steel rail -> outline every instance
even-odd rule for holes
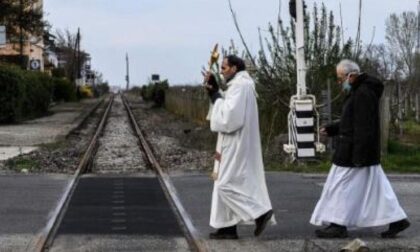
[[[52,213],[50,218],[47,224],[37,235],[34,239],[32,239],[27,248],[27,251],[36,252],[42,252],[47,250],[52,244],[53,239],[63,218],[72,196],[79,181],[80,176],[85,172],[94,154],[96,148],[96,144],[99,137],[103,130],[110,112],[113,102],[114,96],[112,95],[109,102],[107,107],[97,128],[95,134],[92,138],[89,145],[82,158],[78,166],[76,171],[68,185],[66,187],[65,191],[56,207]]]
[[[203,239],[201,239],[199,235],[197,230],[193,224],[191,218],[188,213],[183,206],[179,197],[177,191],[170,178],[168,174],[164,171],[155,157],[152,150],[149,145],[137,122],[131,109],[128,101],[122,93],[122,99],[125,107],[129,115],[130,120],[140,142],[140,146],[144,151],[149,162],[152,166],[156,173],[165,195],[169,202],[176,216],[179,223],[184,231],[187,240],[191,247],[194,251],[203,252],[209,251]]]

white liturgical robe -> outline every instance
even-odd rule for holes
[[[255,85],[252,79],[246,71],[241,71],[229,82],[224,97],[216,100],[210,115],[210,126],[212,131],[219,133],[217,150],[221,155],[220,162],[216,161],[215,166],[218,176],[214,183],[210,221],[210,227],[219,228],[235,225],[239,223],[254,224],[254,220],[272,208],[267,189],[262,158],[259,128],[258,113]],[[275,222],[273,216],[271,223]]]
[[[407,218],[406,214],[400,205],[391,185],[384,172],[381,165],[375,165],[362,168],[353,168],[337,166],[333,164],[323,189],[321,197],[316,206],[311,218],[310,223],[319,226],[334,223],[352,229],[385,225],[394,222]]]

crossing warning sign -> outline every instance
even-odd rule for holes
[[[33,70],[40,70],[41,65],[41,61],[40,60],[36,60],[34,59],[30,61],[30,69]]]

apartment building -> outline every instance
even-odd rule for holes
[[[44,65],[46,60],[51,61],[55,64],[54,55],[50,55],[50,53],[46,52],[44,42],[42,36],[34,36],[36,35],[25,33],[25,39],[23,45],[23,55],[27,60],[27,69],[37,70],[44,71]],[[20,43],[17,41],[11,41],[7,38],[5,46],[0,47],[0,61],[8,62],[19,63],[20,49]],[[32,0],[27,8],[39,9],[43,10],[43,0]],[[15,4],[19,4],[17,0]],[[52,62],[48,62],[49,66]]]

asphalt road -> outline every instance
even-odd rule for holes
[[[68,182],[69,176],[65,175],[8,175],[6,176],[0,176],[0,251],[4,252],[9,251],[26,251],[27,247],[36,234],[44,227],[48,220],[49,213],[54,209]]]
[[[172,178],[181,200],[192,219],[193,223],[211,251],[336,251],[355,238],[363,239],[373,251],[420,251],[420,180],[418,176],[390,179],[395,191],[412,224],[410,228],[402,233],[397,239],[385,240],[379,238],[379,233],[388,227],[350,231],[350,239],[328,240],[316,239],[312,232],[317,228],[309,224],[309,218],[321,192],[324,178],[317,176],[308,176],[290,173],[267,173],[267,182],[278,225],[268,227],[262,236],[258,238],[253,237],[254,226],[240,226],[239,231],[240,239],[236,241],[215,241],[207,239],[208,233],[212,231],[208,224],[209,220],[212,182],[207,175],[177,175]],[[83,178],[57,236],[51,251],[188,251],[188,245],[177,226],[155,178],[131,178],[111,177],[99,180],[91,175]],[[25,251],[31,240],[46,224],[50,213],[55,207],[69,179],[66,175],[14,175],[0,176],[0,251]]]
[[[316,228],[309,223],[310,216],[321,193],[324,178],[317,176],[313,177],[290,173],[266,173],[267,183],[277,222],[277,225],[267,227],[265,233],[259,238],[253,238],[254,226],[240,226],[239,231],[240,241],[216,241],[207,239],[208,233],[212,231],[208,224],[209,220],[212,186],[212,182],[207,175],[177,175],[172,178],[184,205],[191,216],[194,224],[206,242],[211,251],[333,251],[337,251],[353,239],[359,238],[368,243],[372,251],[420,251],[420,179],[391,179],[394,189],[398,196],[401,204],[409,216],[412,226],[401,234],[399,238],[390,240],[384,240],[378,237],[380,232],[387,229],[387,226],[353,231],[349,231],[349,239],[329,240],[317,239],[313,233]]]

